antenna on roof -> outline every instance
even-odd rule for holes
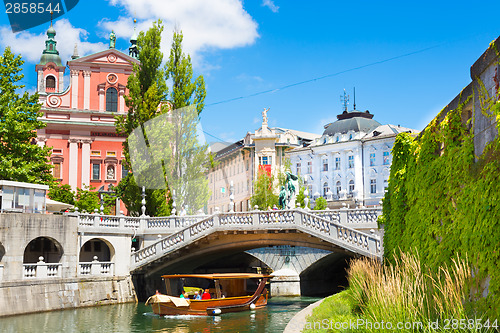
[[[348,109],[349,95],[347,95],[345,89],[344,90],[343,97],[341,94],[340,99],[340,100],[343,105],[344,112],[348,112]]]
[[[353,110],[356,110],[356,106],[355,95],[355,86],[354,89],[354,99]]]

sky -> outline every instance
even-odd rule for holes
[[[432,118],[470,83],[470,67],[500,34],[497,17],[489,11],[498,7],[498,1],[483,0],[479,5],[469,1],[367,1],[223,0],[105,0],[101,1],[81,0],[72,10],[55,20],[57,46],[64,64],[69,59],[77,42],[80,57],[104,50],[109,46],[109,34],[113,29],[117,36],[117,49],[128,53],[129,39],[133,32],[133,19],[137,18],[137,30],[147,30],[155,20],[161,19],[165,26],[162,38],[162,50],[166,61],[174,29],[182,30],[184,37],[184,51],[192,56],[195,75],[204,75],[207,94],[201,120],[208,141],[236,141],[260,127],[262,109],[268,108],[269,125],[321,134],[325,124],[335,121],[343,106],[340,99],[345,89],[350,98],[348,109],[353,110],[355,88],[357,110],[369,110],[377,121],[422,130]],[[9,46],[25,60],[23,83],[28,91],[34,92],[36,88],[36,67],[43,50],[49,23],[13,34],[6,13],[0,13],[0,48]],[[70,82],[66,76],[65,87]]]

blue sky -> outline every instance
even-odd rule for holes
[[[268,115],[271,125],[321,134],[324,124],[335,120],[342,109],[340,96],[345,88],[351,96],[349,110],[353,103],[352,87],[356,87],[356,105],[358,110],[370,110],[380,123],[389,123],[421,130],[436,114],[470,82],[469,68],[500,33],[497,17],[487,9],[498,8],[498,1],[481,1],[481,6],[471,2],[451,1],[319,1],[269,0],[240,1],[236,0],[200,0],[182,1],[132,0],[86,1],[82,0],[74,9],[55,21],[58,45],[63,61],[69,59],[76,42],[81,56],[107,48],[109,32],[114,29],[118,37],[117,48],[124,51],[128,49],[133,17],[138,18],[138,29],[147,29],[155,19],[161,18],[166,26],[163,37],[164,60],[167,56],[173,28],[183,29],[186,50],[192,55],[195,73],[204,75],[207,88],[206,107],[202,114],[202,124],[205,131],[220,139],[234,142],[260,126],[262,108],[270,108]],[[36,84],[35,66],[44,47],[46,24],[14,35],[9,29],[7,14],[0,15],[0,43],[2,48],[9,45],[26,60],[23,83],[33,92]]]

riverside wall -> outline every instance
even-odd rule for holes
[[[5,316],[82,307],[131,302],[137,302],[134,289],[130,276],[118,277],[83,278],[50,279],[42,280],[27,280],[4,282],[0,284],[0,316]]]

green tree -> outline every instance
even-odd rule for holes
[[[301,208],[305,208],[305,196],[304,191],[305,193],[305,188],[300,182],[301,178],[299,176],[299,189],[298,193],[296,197],[296,206],[300,207]],[[310,208],[310,202],[308,202],[308,208]]]
[[[162,23],[159,19],[146,33],[140,32],[137,43],[139,52],[138,57],[140,65],[134,64],[133,73],[129,76],[127,86],[129,94],[125,96],[125,102],[128,108],[127,117],[116,116],[116,130],[118,134],[128,136],[122,147],[125,158],[125,166],[132,171],[129,146],[129,135],[137,128],[143,129],[143,124],[154,117],[167,111],[166,105],[160,103],[167,99],[168,89],[165,82],[164,72],[162,68],[163,54],[160,50],[161,36],[163,29]],[[127,176],[121,180],[116,190],[131,215],[139,215],[141,211],[141,189],[137,184],[133,173],[129,172]],[[147,188],[146,193],[146,214],[151,216],[170,215],[170,208],[168,190],[164,189],[157,190]]]
[[[73,191],[71,190],[71,186],[67,184],[53,183],[50,187],[50,189],[47,195],[50,199],[69,204],[74,205],[75,203],[75,195]]]
[[[279,201],[279,197],[275,194],[273,190],[274,179],[275,177],[271,174],[270,176],[265,170],[259,170],[257,178],[254,184],[254,192],[250,199],[252,208],[257,205],[259,209],[264,210],[268,209],[268,207],[272,208],[274,205],[278,205]]]
[[[90,186],[89,188],[88,186],[83,189],[77,188],[76,199],[75,205],[79,210],[81,212],[85,211],[91,213],[100,208],[100,202],[99,193],[94,191],[95,187]]]
[[[43,184],[51,184],[54,180],[51,171],[52,166],[47,162],[50,155],[50,147],[40,147],[35,143],[36,135],[36,130],[45,127],[45,124],[37,119],[41,115],[38,94],[30,94],[25,91],[21,96],[16,91],[25,87],[17,83],[25,77],[20,72],[24,62],[21,57],[13,54],[8,46],[0,58],[0,179]]]
[[[323,210],[327,208],[327,200],[323,197],[318,197],[315,202],[315,206],[313,210]]]

